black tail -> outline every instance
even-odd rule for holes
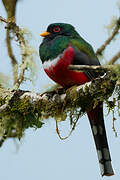
[[[103,176],[110,176],[114,175],[114,172],[111,163],[111,159],[108,144],[107,140],[105,127],[104,123],[103,112],[103,104],[102,102],[98,104],[96,108],[88,112],[87,113],[90,123],[94,139],[97,151],[98,158],[101,172],[102,177]]]

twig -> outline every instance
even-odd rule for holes
[[[6,36],[6,40],[8,52],[9,58],[10,56],[11,64],[13,69],[13,73],[14,85],[17,81],[18,75],[18,63],[14,55],[11,44],[12,40],[10,36],[10,31],[11,30],[7,29]],[[10,19],[11,22],[12,18],[15,22],[15,18],[16,6],[18,0],[9,0],[11,1],[7,0],[2,0],[4,6],[6,10],[7,15],[8,19],[7,17],[8,21]]]
[[[10,18],[14,16],[15,16],[16,9],[16,5],[19,0],[2,0],[4,6],[6,10],[8,18]]]
[[[69,69],[71,70],[82,71],[87,70],[91,70],[96,72],[100,71],[101,73],[101,71],[106,72],[110,70],[113,70],[115,68],[120,68],[120,64],[117,64],[113,65],[108,65],[96,66],[82,65],[69,65]]]
[[[11,63],[13,68],[13,72],[14,84],[17,82],[18,76],[18,64],[16,59],[14,55],[12,50],[11,43],[10,33],[9,29],[7,29],[6,38],[7,46],[8,50],[8,54],[11,60]]]
[[[120,57],[120,50],[115,56],[110,59],[108,64],[111,65],[115,63]]]
[[[18,78],[17,77],[17,81],[15,77],[16,85],[15,83],[15,88],[19,88],[20,84],[23,82],[24,78],[24,73],[27,68],[26,66],[23,66],[22,65],[24,65],[25,61],[25,56],[26,58],[28,54],[26,54],[26,46],[27,46],[24,38],[23,34],[22,34],[20,29],[19,26],[16,25],[15,21],[12,20],[14,19],[9,20],[11,19],[7,20],[0,16],[0,20],[6,23],[7,23],[7,27],[6,27],[8,31],[11,30],[12,30],[12,31],[15,35],[17,38],[18,39],[21,50],[21,53],[22,59],[20,74]],[[14,62],[16,65],[15,59]]]
[[[116,25],[110,37],[105,41],[103,45],[99,48],[98,49],[96,52],[96,55],[101,55],[102,53],[105,49],[108,44],[109,46],[109,44],[116,35],[117,35],[120,28],[120,18],[119,18],[116,23]]]
[[[112,110],[112,117],[113,115],[112,122],[112,129],[115,134],[115,137],[119,136],[117,134],[117,132],[115,128],[115,120],[116,120],[115,116],[115,112],[116,111]]]
[[[75,122],[72,122],[73,125],[68,135],[64,137],[61,136],[60,133],[58,126],[58,123],[56,119],[56,131],[58,135],[58,136],[61,140],[65,140],[65,139],[69,138],[75,129],[78,121],[79,120],[79,116],[81,115],[78,114],[76,119]],[[70,122],[71,122],[71,121],[70,120]]]
[[[0,17],[0,21],[7,23],[8,23],[8,20],[7,20],[1,16]]]

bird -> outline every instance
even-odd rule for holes
[[[46,31],[45,31],[40,34],[43,38],[43,40],[41,44],[40,43],[39,52],[40,58],[42,62],[43,68],[47,75],[55,82],[64,88],[68,88],[73,86],[76,85],[81,85],[96,79],[98,76],[102,75],[102,73],[94,72],[89,71],[91,70],[86,70],[81,72],[68,69],[69,65],[87,65],[91,66],[92,65],[98,66],[101,64],[100,63],[92,47],[87,41],[82,38],[76,30],[71,24],[63,23],[53,23],[48,26]],[[86,112],[89,120],[92,131],[93,136],[95,143],[98,159],[100,167],[100,171],[102,176],[110,176],[114,175],[114,171],[112,167],[111,158],[108,144],[105,126],[104,122],[103,107],[103,102],[99,102],[97,106]]]

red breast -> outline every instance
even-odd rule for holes
[[[74,48],[73,50],[72,46],[69,46],[64,52],[55,59],[51,61],[49,61],[49,66],[47,67],[46,68],[43,64],[44,68],[44,69],[48,76],[54,81],[60,85],[64,87],[68,87],[76,84],[80,85],[85,83],[89,81],[89,80],[86,75],[82,72],[72,71],[74,70],[69,70],[68,67],[73,62],[74,58]]]

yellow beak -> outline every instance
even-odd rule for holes
[[[41,33],[40,36],[44,37],[50,35],[50,32],[44,31],[46,32]]]

